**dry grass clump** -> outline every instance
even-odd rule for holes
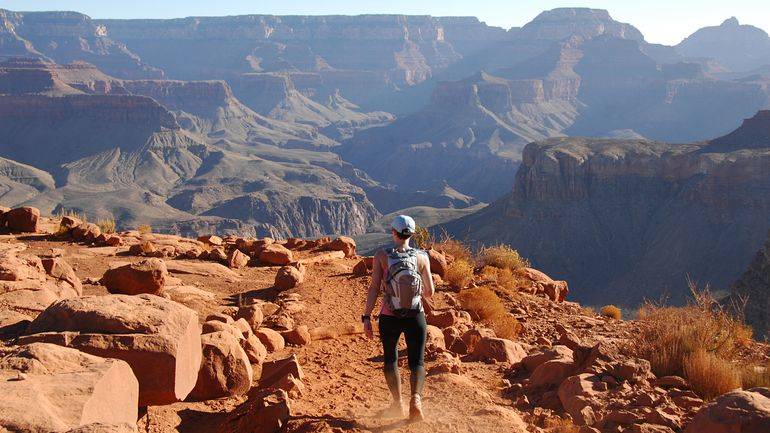
[[[597,314],[594,308],[590,306],[581,306],[580,309],[580,314],[586,316],[592,317],[597,315]]]
[[[739,387],[741,379],[737,366],[732,362],[736,357],[738,348],[745,346],[750,342],[751,330],[738,318],[728,313],[709,292],[708,287],[701,292],[692,284],[693,301],[684,307],[668,307],[648,303],[639,310],[638,318],[643,326],[640,331],[639,337],[629,349],[632,354],[650,361],[653,372],[658,376],[677,375],[687,378],[694,390],[705,398],[712,398],[715,393],[733,387]]]
[[[478,261],[481,266],[491,266],[502,269],[507,269],[514,271],[525,267],[529,267],[530,263],[526,259],[522,258],[518,252],[506,245],[497,245],[499,246],[486,247],[481,250],[478,255]]]
[[[701,350],[697,350],[685,358],[684,363],[684,373],[690,383],[691,389],[706,400],[710,400],[718,396],[741,387],[741,377],[740,373],[732,362],[726,360],[712,353]]]
[[[414,235],[412,236],[412,240],[417,247],[426,250],[432,247],[435,242],[435,240],[433,236],[426,228],[421,226],[417,226]]]
[[[481,320],[488,324],[495,332],[499,337],[513,339],[521,333],[521,326],[517,319],[510,315],[500,298],[490,289],[486,287],[479,287],[461,291],[458,297],[463,309],[470,312],[476,319]]]
[[[433,244],[433,248],[451,256],[457,260],[463,260],[469,263],[474,262],[473,255],[471,251],[464,243],[452,238],[448,234],[444,233],[440,241]]]
[[[743,389],[748,389],[756,387],[770,387],[770,362],[768,362],[766,366],[746,366],[741,372],[741,383]]]
[[[60,218],[67,217],[75,218],[79,220],[84,223],[88,222],[87,217],[87,216],[84,212],[82,213],[76,212],[78,211],[72,210],[63,209],[56,215]]]
[[[485,266],[480,270],[480,275],[483,279],[496,282],[501,288],[509,292],[517,292],[525,283],[523,278],[515,273],[510,269],[506,268],[499,268],[491,266]]]
[[[467,286],[473,279],[473,275],[474,268],[467,260],[457,259],[448,265],[443,278],[449,285],[458,289],[461,289]]]
[[[106,219],[102,219],[96,222],[100,229],[102,233],[109,234],[115,233],[116,229],[116,221],[112,218],[108,218]]]
[[[141,234],[148,234],[152,232],[152,228],[150,225],[146,224],[143,224],[137,227],[137,231]]]
[[[621,309],[615,306],[610,304],[611,305],[606,305],[602,307],[600,311],[602,316],[611,318],[617,320],[622,320],[622,313]]]

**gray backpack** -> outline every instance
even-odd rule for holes
[[[415,316],[422,311],[422,305],[421,298],[423,287],[422,277],[418,268],[418,256],[420,250],[412,248],[403,251],[392,249],[386,250],[388,261],[388,277],[385,283],[385,300],[394,314],[404,317]]]

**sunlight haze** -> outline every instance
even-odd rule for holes
[[[729,2],[709,0],[680,0],[675,2],[662,0],[638,1],[557,1],[513,1],[497,0],[472,2],[452,0],[409,1],[403,0],[393,0],[385,2],[364,2],[348,0],[336,0],[323,2],[306,0],[296,1],[265,0],[259,1],[234,0],[226,1],[190,1],[170,0],[166,1],[136,0],[129,2],[108,2],[96,0],[45,1],[41,0],[0,0],[0,8],[22,11],[72,10],[84,13],[94,18],[175,18],[191,16],[213,16],[255,14],[294,15],[321,15],[396,14],[446,16],[475,16],[488,24],[506,28],[522,26],[544,10],[562,7],[585,7],[607,9],[615,20],[629,23],[640,29],[649,42],[671,45],[676,44],[701,27],[717,25],[734,15],[743,24],[750,24],[766,30],[770,29],[770,2],[759,0],[746,0]]]

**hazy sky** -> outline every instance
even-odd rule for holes
[[[0,8],[22,11],[43,10],[75,10],[96,18],[170,18],[192,16],[213,16],[247,14],[303,15],[383,13],[475,16],[489,24],[506,28],[523,25],[543,10],[559,7],[580,6],[607,9],[616,20],[631,23],[641,30],[649,42],[676,44],[700,27],[719,24],[726,18],[736,16],[741,23],[754,25],[770,31],[770,0],[580,0],[576,1],[542,0],[383,0],[376,1],[346,0],[219,0],[212,1],[179,0],[0,0]]]

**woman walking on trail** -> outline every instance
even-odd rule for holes
[[[383,294],[382,305],[379,316],[379,331],[384,353],[384,373],[387,385],[393,397],[392,405],[385,411],[385,415],[391,417],[404,416],[401,394],[401,387],[398,369],[398,344],[401,334],[405,335],[410,373],[411,399],[409,409],[409,418],[414,421],[423,420],[421,398],[425,380],[424,357],[427,324],[422,303],[422,298],[430,298],[434,292],[434,286],[427,254],[423,251],[410,247],[410,240],[416,229],[415,221],[410,216],[400,215],[392,221],[391,232],[395,247],[377,252],[374,258],[372,278],[362,319],[366,335],[370,338],[374,337],[371,319],[371,315],[379,294]]]

